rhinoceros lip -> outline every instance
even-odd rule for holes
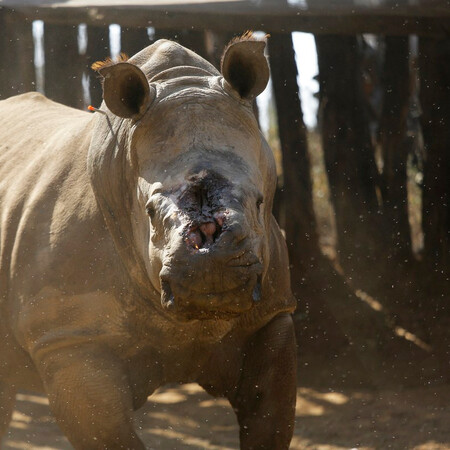
[[[164,309],[168,311],[173,312],[187,320],[195,320],[218,319],[228,320],[237,317],[251,309],[257,303],[261,300],[262,286],[262,275],[258,273],[255,285],[253,287],[251,295],[252,302],[248,303],[248,307],[236,310],[236,311],[226,308],[227,304],[224,308],[201,307],[197,305],[185,307],[185,305],[177,303],[171,287],[170,282],[166,279],[161,279],[161,304]],[[196,294],[198,299],[199,296],[203,298],[222,296],[248,290],[248,286],[252,280],[250,279],[241,285],[234,288],[219,292],[215,291],[210,293]]]

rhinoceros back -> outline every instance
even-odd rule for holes
[[[13,278],[19,279],[27,266],[45,264],[46,250],[52,246],[51,237],[57,235],[64,226],[64,223],[57,223],[57,217],[62,217],[60,211],[67,202],[63,200],[66,195],[72,195],[71,203],[86,202],[87,193],[90,189],[85,167],[86,154],[89,144],[90,114],[52,102],[39,93],[27,93],[0,102],[0,295],[0,301],[6,298]],[[66,221],[70,216],[70,206],[66,215]],[[30,277],[34,269],[28,268]]]

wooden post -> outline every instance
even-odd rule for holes
[[[3,36],[0,40],[0,58],[2,62],[9,60],[9,48],[11,44],[12,36],[12,29],[6,24],[8,23],[7,16],[10,12],[3,8],[0,8],[0,28],[2,31]],[[0,66],[0,99],[4,99],[10,96],[9,66],[9,64],[2,63]]]
[[[450,39],[436,40],[422,37],[419,42],[420,90],[420,99],[423,113],[421,119],[425,149],[423,203],[422,223],[424,235],[424,257],[431,270],[436,273],[442,272],[447,274],[450,267],[450,91],[449,87],[450,73]]]
[[[218,32],[210,30],[205,30],[205,49],[207,58],[216,68],[220,70],[221,57],[226,46],[230,41],[233,37],[233,33]]]
[[[194,51],[201,56],[207,59],[208,57],[208,53],[206,47],[205,30],[201,29],[192,29],[188,30],[182,30],[178,42],[184,46]]]
[[[297,69],[291,35],[273,34],[268,42],[271,72],[277,113],[278,126],[282,152],[283,182],[283,199],[286,218],[284,222],[291,264],[293,268],[293,278],[310,269],[315,265],[319,252],[316,225],[312,202],[312,192],[310,176],[310,163],[307,148],[306,129],[304,124],[297,81]]]
[[[378,206],[376,191],[379,180],[368,125],[368,120],[362,95],[359,46],[357,36],[315,36],[318,54],[320,93],[320,119],[325,161],[330,187],[330,192],[336,218],[338,249],[341,263],[351,267],[355,267],[365,261],[370,262],[378,249],[380,229],[377,218]]]
[[[162,30],[158,29],[155,32],[155,39],[168,39],[173,40],[184,46],[189,49],[195,52],[201,56],[207,59],[208,55],[206,44],[206,39],[204,30],[193,29],[189,30],[185,29],[177,30],[166,29]]]
[[[87,26],[87,45],[85,59],[86,57],[86,62],[85,69],[89,78],[89,88],[90,102],[94,107],[99,107],[102,102],[102,87],[98,75],[91,69],[91,65],[95,62],[106,58],[110,56],[109,35],[109,26]]]
[[[150,45],[150,41],[147,29],[146,27],[137,28],[121,27],[121,52],[125,53],[130,57],[134,55],[149,45]]]
[[[410,89],[411,84],[409,70],[409,42],[408,37],[385,37],[385,53],[383,73],[383,84],[384,96],[382,114],[380,122],[380,139],[383,155],[383,210],[385,218],[384,224],[386,228],[386,249],[389,256],[396,257],[397,261],[411,260],[411,239],[408,214],[407,171],[407,161],[409,149],[407,137],[407,119],[409,107]]]
[[[2,37],[0,41],[0,56],[2,63],[0,66],[0,99],[30,91],[35,90],[34,48],[32,32],[32,22],[25,17],[12,11],[0,8],[0,27]]]
[[[370,308],[358,299],[332,267],[329,261],[321,255],[319,247],[312,201],[312,192],[310,176],[310,164],[306,142],[306,131],[303,121],[297,83],[297,72],[291,36],[270,33],[269,50],[271,71],[278,117],[279,134],[282,148],[283,170],[283,194],[286,238],[290,257],[292,285],[294,293],[300,299],[296,324],[301,345],[308,339],[306,352],[319,353],[324,356],[324,361],[329,361],[331,354],[340,358],[349,358],[353,367],[358,367],[359,376],[372,380],[372,373],[377,359],[373,357],[378,345],[382,345],[389,340],[389,331],[380,316],[376,316]],[[355,333],[355,315],[359,324]]]
[[[55,101],[77,108],[83,108],[82,76],[83,70],[82,61],[78,51],[78,26],[54,24],[45,24],[44,29],[45,74],[45,93],[47,97]]]

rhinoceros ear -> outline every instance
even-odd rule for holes
[[[265,40],[258,40],[253,37],[252,33],[248,32],[241,37],[231,41],[226,48],[223,54],[221,64],[221,71],[225,79],[239,94],[243,99],[252,100],[264,90],[268,82],[270,74],[268,64],[264,52],[266,44]]]
[[[138,118],[146,111],[151,102],[150,87],[146,77],[139,67],[127,62],[120,62],[115,64],[105,65],[97,70],[103,78],[103,97],[107,106],[115,115],[125,118]]]

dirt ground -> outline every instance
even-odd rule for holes
[[[334,390],[303,387],[298,388],[295,435],[290,449],[338,450],[343,449],[396,449],[437,450],[450,449],[450,385],[440,385],[400,390]],[[212,398],[194,383],[180,386],[171,386],[160,390],[151,397],[144,408],[136,414],[136,425],[142,438],[149,449],[196,449],[229,450],[238,448],[238,428],[234,414],[226,400]],[[20,449],[63,450],[72,448],[60,431],[51,414],[45,397],[29,393],[20,393],[11,426],[2,448],[6,450]]]

